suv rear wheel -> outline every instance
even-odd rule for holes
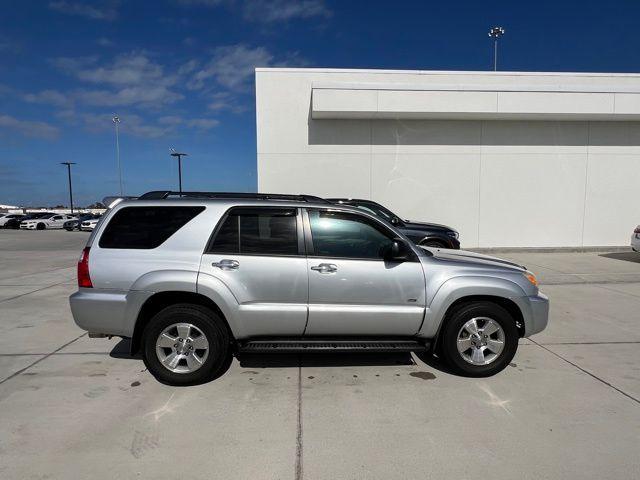
[[[215,376],[231,355],[229,337],[222,319],[211,310],[203,306],[191,304],[176,304],[163,309],[150,320],[143,333],[144,358],[145,364],[149,370],[158,380],[171,385],[191,385],[206,382]]]
[[[498,305],[491,302],[482,301],[466,304],[456,310],[444,326],[442,337],[442,354],[449,365],[460,374],[472,377],[483,377],[493,375],[503,370],[513,358],[517,350],[519,335],[515,320],[508,311]]]

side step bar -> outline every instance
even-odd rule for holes
[[[238,350],[242,353],[274,353],[337,352],[401,352],[424,351],[428,349],[428,343],[423,343],[413,340],[361,340],[355,339],[267,339],[249,341],[239,346]]]

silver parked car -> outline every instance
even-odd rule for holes
[[[93,337],[118,336],[131,338],[132,353],[141,350],[148,369],[162,382],[179,385],[200,383],[216,375],[236,352],[381,351],[431,351],[443,357],[457,372],[469,376],[487,376],[499,372],[514,358],[519,338],[540,332],[548,325],[548,298],[539,292],[535,276],[525,268],[507,261],[463,251],[433,249],[416,246],[386,221],[355,208],[332,204],[317,197],[259,194],[189,193],[150,192],[135,200],[126,200],[111,207],[92,234],[78,264],[79,290],[69,298],[75,322]]]

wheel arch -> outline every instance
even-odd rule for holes
[[[442,248],[451,248],[451,241],[442,236],[434,235],[427,235],[421,239],[417,242],[419,246],[420,245],[426,246],[427,243],[431,242],[440,244]]]
[[[475,301],[489,301],[504,307],[516,320],[520,336],[524,335],[526,320],[530,315],[520,300],[525,294],[521,287],[512,281],[504,278],[480,276],[461,276],[449,279],[438,288],[430,302],[422,327],[419,333],[421,337],[436,339],[440,333],[443,325],[451,316],[453,311],[463,304]],[[429,291],[429,284],[426,289]]]
[[[200,293],[185,291],[162,291],[154,294],[147,299],[142,306],[137,316],[131,340],[130,353],[135,354],[139,352],[142,342],[142,335],[146,326],[156,313],[169,306],[182,303],[186,303],[204,306],[214,311],[223,321],[228,331],[230,339],[235,342],[235,336],[229,324],[227,317],[217,303],[210,298]]]

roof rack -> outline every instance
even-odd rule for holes
[[[166,199],[170,197],[195,198],[228,199],[273,200],[331,203],[325,199],[320,197],[309,195],[274,194],[256,193],[228,192],[184,192],[168,191],[150,191],[138,197],[139,200],[155,200]]]

